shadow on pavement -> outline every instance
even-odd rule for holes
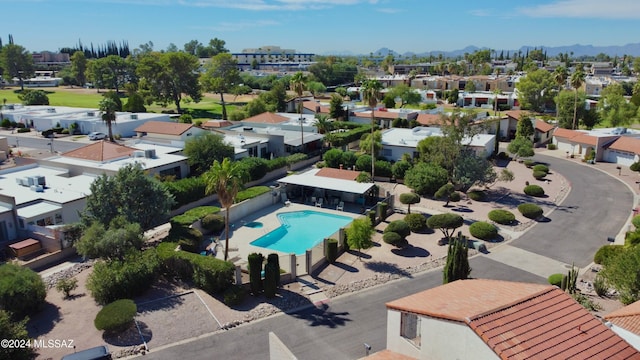
[[[116,333],[110,332],[104,332],[102,337],[105,342],[111,345],[122,347],[141,345],[143,343],[142,338],[135,324],[133,324],[123,332]],[[143,336],[145,341],[148,342],[152,339],[152,332],[147,325],[143,322],[137,320],[137,323]]]
[[[391,249],[392,253],[399,256],[411,258],[422,257],[426,257],[430,256],[430,252],[423,248],[417,247],[411,246],[413,245],[409,245],[403,248],[397,248]]]
[[[329,311],[329,307],[326,303],[321,305],[310,310],[294,314],[292,315],[299,319],[308,321],[310,326],[325,326],[329,328],[335,328],[339,326],[345,326],[347,322],[352,321],[347,316],[349,312],[337,312]]]
[[[61,315],[59,309],[59,307],[51,303],[47,302],[43,306],[41,310],[36,314],[31,316],[27,328],[28,332],[30,336],[35,338],[49,333],[56,325],[61,319]]]
[[[364,264],[365,268],[369,269],[378,273],[397,274],[408,278],[412,278],[411,274],[405,270],[398,267],[397,264],[394,264],[386,262],[376,261],[371,261],[373,262],[368,262]]]

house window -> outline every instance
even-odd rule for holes
[[[382,156],[386,157],[390,157],[392,156],[392,152],[391,149],[382,149]]]
[[[400,336],[406,339],[410,342],[415,346],[419,348],[421,344],[420,322],[420,318],[418,315],[410,313],[401,313],[401,323]]]

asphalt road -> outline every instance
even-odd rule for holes
[[[52,139],[50,139],[39,137],[22,137],[6,135],[9,145],[14,146],[33,149],[40,149],[44,151],[52,151],[51,143]],[[53,152],[67,152],[87,145],[87,143],[67,141],[53,139]]]
[[[386,302],[430,288],[442,285],[442,270],[435,270],[333,300],[325,308],[311,308],[292,314],[282,314],[194,341],[148,353],[146,359],[203,359],[218,358],[241,359],[263,359],[268,357],[268,333],[273,331],[299,359],[356,359],[365,355],[364,342],[372,346],[371,352],[381,351],[386,345]],[[536,160],[548,162],[552,170],[556,169],[572,183],[572,189],[562,205],[550,215],[547,223],[536,225],[521,237],[509,244],[529,251],[567,263],[583,267],[589,264],[596,250],[606,242],[607,237],[616,235],[624,224],[632,206],[633,196],[626,186],[597,170],[555,158],[536,155]],[[484,256],[478,256],[470,260],[473,277],[527,282],[546,283],[546,279],[516,268],[492,260]]]

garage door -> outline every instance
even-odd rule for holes
[[[631,153],[621,152],[613,150],[608,150],[605,154],[605,161],[618,164],[624,166],[629,166],[634,163],[635,156]]]

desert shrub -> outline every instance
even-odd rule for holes
[[[223,216],[218,214],[210,214],[201,219],[201,223],[203,228],[213,233],[220,233],[224,229],[225,225],[225,220]]]
[[[336,239],[331,238],[327,240],[327,255],[326,257],[328,262],[332,264],[337,260],[338,254],[338,240]]]
[[[383,234],[383,241],[388,244],[398,247],[402,247],[407,244],[407,240],[403,238],[400,234],[393,232],[387,232]]]
[[[233,306],[241,304],[244,300],[247,294],[247,290],[243,286],[237,285],[232,285],[224,291],[224,303],[229,306]]]
[[[204,256],[183,251],[174,251],[178,244],[169,242],[165,242],[156,247],[157,251],[163,271],[169,275],[175,276],[183,280],[193,281],[196,287],[200,288],[212,295],[223,291],[231,286],[234,278],[235,270],[235,266],[230,262],[228,262],[208,256]]]
[[[636,229],[640,229],[640,215],[637,215],[632,218],[632,223]]]
[[[533,167],[535,165],[535,161],[530,159],[525,159],[527,160],[523,160],[525,161],[523,162],[526,167],[529,168]]]
[[[7,118],[3,118],[1,122],[0,120],[0,126],[6,129],[8,129],[12,127],[11,120]]]
[[[393,232],[399,234],[402,238],[406,238],[411,232],[409,226],[405,221],[401,220],[397,220],[390,222],[386,228],[384,229],[384,233],[391,232]]]
[[[31,132],[31,129],[30,128],[22,127],[17,129],[17,133],[24,133]]]
[[[77,287],[78,282],[77,279],[73,278],[63,278],[59,280],[56,283],[55,287],[57,291],[62,292],[65,298],[69,298],[70,296],[71,291],[75,290]]]
[[[452,202],[459,202],[461,200],[461,196],[460,192],[455,191],[449,195],[449,201]]]
[[[605,278],[601,275],[597,274],[593,282],[593,286],[595,291],[598,296],[602,297],[607,295],[609,291],[609,288]]]
[[[43,281],[39,274],[28,268],[8,263],[0,266],[0,308],[13,313],[16,318],[22,318],[27,315],[37,312],[45,302],[46,293],[46,289]]]
[[[557,273],[549,276],[548,279],[549,284],[560,287],[564,276],[566,275],[561,273]]]
[[[106,331],[104,332],[119,332],[127,329],[132,324],[137,311],[137,307],[133,300],[127,299],[121,299],[108,304],[99,311],[94,320],[95,329]]]
[[[532,219],[536,219],[543,215],[543,211],[541,207],[535,204],[531,203],[530,203],[519,204],[518,209],[521,214],[527,218]]]
[[[62,134],[68,134],[70,133],[69,129],[63,129],[61,133]]]
[[[533,173],[532,174],[535,179],[540,180],[546,177],[547,173],[542,171],[533,171]]]
[[[509,211],[507,210],[499,209],[489,211],[488,216],[490,220],[503,225],[508,225],[512,224],[515,220],[515,215]]]
[[[192,228],[181,227],[175,228],[172,227],[169,233],[169,241],[176,241],[180,246],[182,250],[193,253],[199,253],[203,240],[203,234],[198,229]]]
[[[547,173],[549,173],[549,167],[543,164],[538,164],[532,167],[533,172],[534,171],[541,171]]]
[[[620,245],[604,245],[598,249],[594,256],[594,263],[601,265],[605,265],[624,251],[624,246]]]
[[[426,217],[421,214],[417,214],[413,213],[415,214],[409,214],[405,215],[404,221],[406,222],[412,232],[418,232],[426,228]]]
[[[395,179],[403,179],[405,174],[412,166],[410,162],[401,160],[397,162],[392,165],[392,173]]]
[[[557,149],[557,145],[552,143],[548,143],[550,144],[547,144],[547,149],[550,150],[555,150]]]
[[[492,224],[485,222],[479,221],[472,223],[469,227],[469,231],[471,235],[479,239],[484,240],[491,240],[495,239],[498,235],[498,231],[496,227]]]
[[[471,200],[476,201],[485,201],[487,196],[485,192],[481,190],[473,190],[468,192],[467,191],[467,195]]]
[[[634,246],[638,244],[640,244],[640,232],[636,231],[634,232],[627,232],[625,235],[625,246]]]
[[[525,194],[530,196],[539,197],[543,197],[545,194],[544,189],[538,185],[533,184],[535,185],[531,185],[525,186],[524,191]]]
[[[259,253],[252,253],[248,255],[248,263],[250,279],[250,284],[251,292],[254,296],[258,296],[262,292],[263,288],[262,283],[262,264],[264,260],[264,256]]]
[[[392,176],[392,166],[390,162],[383,160],[376,160],[374,165],[375,167],[375,175],[380,177],[384,177],[391,178]]]
[[[93,271],[89,277],[87,283],[87,287],[97,303],[102,304],[107,304],[119,299],[132,298],[140,294],[148,289],[155,279],[160,265],[157,253],[153,249],[142,252],[131,253],[127,256],[124,261],[115,260],[110,262],[99,262],[94,265]]]
[[[634,163],[630,165],[630,170],[636,172],[640,172],[640,162],[634,162]]]
[[[268,192],[272,190],[267,186],[255,186],[238,192],[237,196],[236,197],[236,203],[239,203],[245,200],[257,197],[258,196]]]

